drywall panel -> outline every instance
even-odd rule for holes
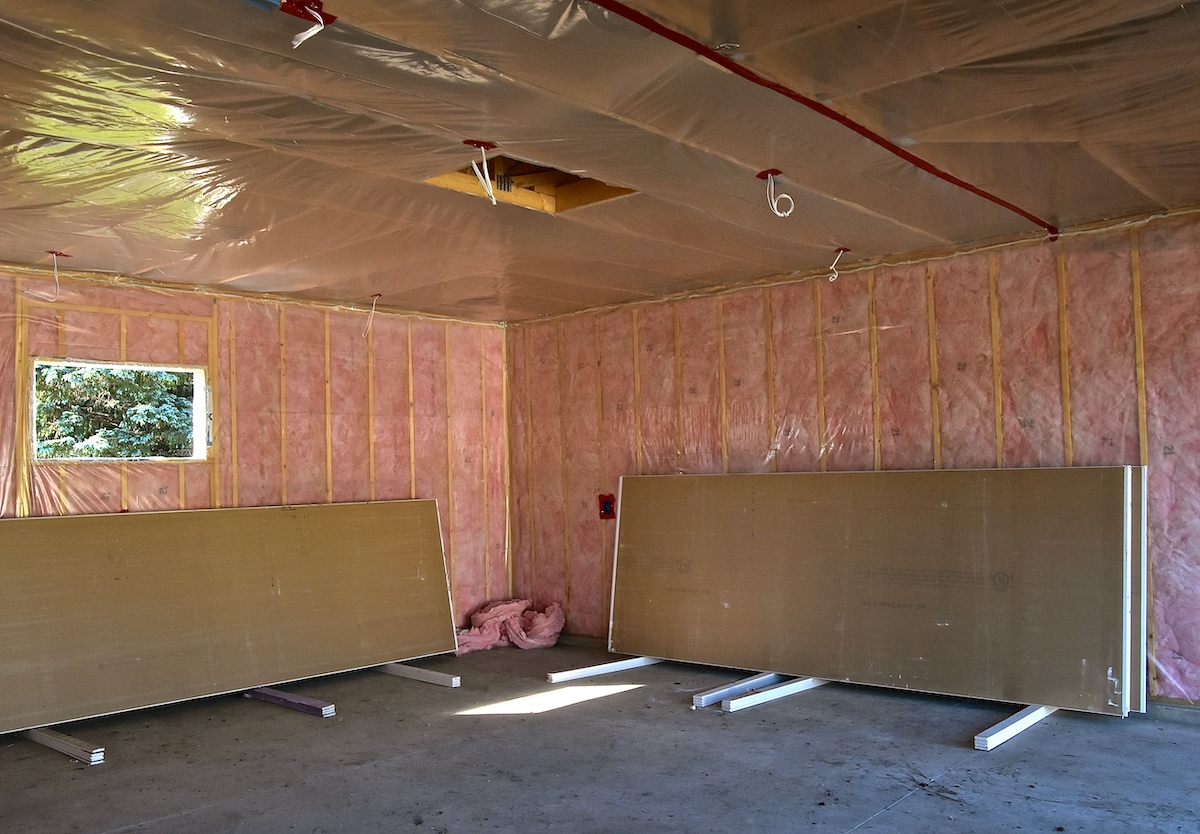
[[[0,533],[0,733],[452,651],[455,644],[436,509],[432,500],[281,508],[263,508],[2,520]]]
[[[650,477],[623,478],[609,648],[621,653],[1103,713],[1124,714],[1128,709],[1130,636],[1131,474],[1127,467],[1101,468]]]

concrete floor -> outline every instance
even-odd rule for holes
[[[547,685],[544,673],[611,660],[596,648],[563,646],[535,652],[510,649],[421,661],[421,665],[462,675],[462,688],[449,689],[364,671],[292,685],[287,689],[336,702],[337,717],[324,719],[230,696],[82,722],[59,728],[107,748],[107,763],[90,768],[18,737],[0,737],[0,832],[84,832],[301,832],[311,834],[342,832],[716,832],[753,831],[876,832],[1200,832],[1200,713],[1155,705],[1151,717],[1109,718],[1062,712],[989,753],[973,751],[972,736],[1015,711],[1002,705],[834,684],[737,714],[690,710],[691,695],[737,677],[729,671],[667,663],[569,684]],[[541,714],[465,716],[458,711],[569,685],[641,684],[638,688]]]

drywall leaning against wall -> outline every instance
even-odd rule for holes
[[[436,506],[432,500],[8,519],[0,520],[0,533],[6,545],[0,555],[0,653],[0,733],[36,727],[454,651],[456,645]]]
[[[504,335],[499,327],[376,313],[369,323],[366,311],[65,279],[57,291],[53,279],[0,274],[0,515],[7,517],[330,503],[413,498],[437,498],[458,623],[486,601],[509,596],[506,542],[506,451],[504,393]],[[193,462],[57,463],[31,461],[27,422],[31,359],[62,358],[204,367],[214,392],[213,443],[207,460]]]
[[[569,631],[600,636],[605,632],[615,524],[598,518],[596,494],[615,493],[620,475],[641,474],[1110,465],[1148,466],[1152,669],[1155,695],[1200,699],[1200,433],[1200,246],[1200,222],[1180,217],[1133,228],[865,272],[690,299],[634,306],[510,328],[509,334],[514,522],[512,560],[517,593],[543,604],[553,599],[566,603]]]
[[[620,653],[1124,716],[1145,709],[1144,557],[1145,547],[1143,473],[1140,467],[1061,467],[975,470],[838,472],[622,477],[610,647]]]

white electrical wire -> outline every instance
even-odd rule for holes
[[[323,18],[319,12],[311,7],[306,6],[304,10],[316,17],[317,23],[308,29],[296,35],[291,42],[294,49],[310,38],[322,31],[325,26]]]
[[[775,174],[769,174],[766,176],[767,184],[767,197],[769,205],[773,213],[779,217],[788,217],[793,211],[795,207],[793,199],[786,193],[775,194]],[[785,210],[781,210],[779,205],[782,200],[787,200],[789,207]]]
[[[362,334],[365,337],[368,333],[370,331],[374,316],[377,302],[381,295],[377,293],[372,296],[372,303],[367,322]]]
[[[53,272],[55,283],[55,292],[53,297],[49,296],[29,290],[24,291],[28,295],[39,298],[49,302],[57,302],[60,292],[60,282],[57,264],[57,258],[59,253],[55,251],[47,252],[52,255],[53,261]]]
[[[488,168],[488,163],[486,153],[486,148],[481,147],[482,163],[482,172],[477,162],[472,161],[471,166],[483,189],[493,205],[497,205],[497,200],[495,196]]]
[[[830,267],[830,273],[828,277],[829,282],[834,282],[840,275],[836,267],[838,262],[844,253],[849,251],[843,248],[838,248],[835,258]]]

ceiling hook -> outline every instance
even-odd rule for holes
[[[794,200],[786,193],[776,193],[776,178],[783,173],[777,169],[768,169],[756,174],[758,178],[766,180],[766,187],[768,204],[772,212],[779,217],[788,217],[793,211],[795,207]],[[785,199],[788,205],[785,211],[780,205]]]
[[[836,281],[840,274],[836,267],[841,257],[850,250],[840,246],[837,250],[836,255],[830,267],[830,273],[827,279],[831,282]]]

